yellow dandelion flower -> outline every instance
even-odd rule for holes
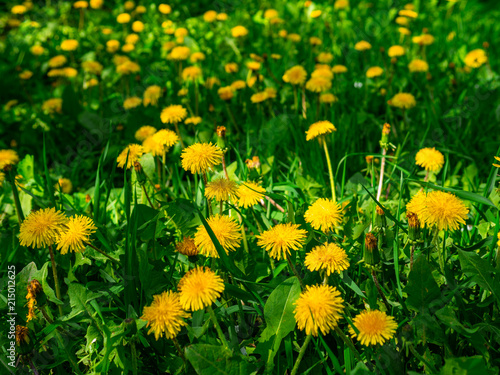
[[[11,13],[14,14],[24,14],[27,10],[26,6],[22,5],[16,5],[11,8]]]
[[[58,191],[60,187],[62,193],[67,194],[71,193],[73,186],[71,180],[67,178],[59,178],[57,183],[55,186],[55,187]]]
[[[316,59],[319,63],[326,64],[330,63],[333,59],[333,55],[330,53],[321,52],[316,58]]]
[[[157,129],[154,127],[146,125],[147,126],[143,126],[140,128],[135,132],[135,139],[141,142],[143,141],[157,132]]]
[[[233,62],[231,63],[229,63],[225,64],[224,68],[227,74],[228,73],[234,73],[238,72],[238,68],[239,70],[238,64],[237,64]]]
[[[243,89],[247,86],[246,85],[245,81],[241,80],[237,80],[230,84],[232,85],[228,86],[230,87],[232,91],[231,93],[238,90]],[[223,99],[222,96],[221,99]],[[219,94],[220,96],[220,91]]]
[[[264,92],[259,92],[252,95],[250,99],[252,103],[260,103],[268,99],[268,95],[267,92],[263,91]]]
[[[461,200],[454,195],[443,191],[433,191],[428,193],[425,202],[425,210],[421,213],[423,222],[430,227],[436,227],[440,230],[457,230],[460,226],[460,224],[464,224],[469,210]]]
[[[315,38],[314,36],[309,38],[309,43],[313,46],[321,45],[322,44],[322,40],[320,38],[316,37]]]
[[[150,153],[154,156],[163,156],[173,145],[179,141],[179,137],[174,131],[166,129],[162,129],[149,137],[144,140],[142,145],[145,153]]]
[[[366,75],[367,78],[373,78],[378,77],[382,75],[384,71],[381,67],[375,66],[376,67],[371,67],[367,70]]]
[[[231,217],[223,215],[217,215],[207,219],[208,224],[214,233],[218,241],[227,254],[229,251],[235,251],[240,246],[241,240],[241,232],[239,224]],[[204,225],[200,225],[197,229],[195,236],[195,243],[199,250],[200,254],[210,257],[219,258],[219,255]]]
[[[126,99],[123,104],[124,109],[127,110],[135,108],[141,105],[143,101],[141,98],[137,97],[132,97]]]
[[[182,241],[176,244],[176,248],[175,246],[176,251],[184,255],[189,256],[195,256],[199,254],[199,252],[193,238],[189,237],[184,237]]]
[[[328,243],[314,248],[313,250],[306,255],[305,262],[306,267],[311,271],[322,270],[326,270],[327,275],[337,272],[338,273],[347,269],[350,264],[345,250],[333,243]]]
[[[261,63],[256,61],[249,61],[251,62],[247,62],[246,65],[249,70],[255,71],[260,69],[261,65]]]
[[[164,123],[174,124],[183,121],[187,116],[187,110],[181,105],[171,105],[165,108],[164,108],[162,112],[161,113],[161,121]]]
[[[106,42],[106,48],[107,52],[111,53],[115,53],[119,48],[120,46],[120,42],[117,40],[110,40]]]
[[[196,66],[191,66],[184,68],[182,72],[182,76],[183,80],[188,81],[193,81],[198,79],[202,77],[202,72],[200,68]]]
[[[193,116],[188,118],[184,121],[186,125],[192,124],[193,125],[197,125],[201,123],[202,122],[202,118],[198,116]]]
[[[71,217],[66,224],[66,229],[61,233],[59,235],[57,239],[57,248],[64,256],[68,251],[73,252],[84,252],[87,243],[90,243],[90,236],[95,232],[97,228],[91,218],[81,215],[76,215],[78,216]]]
[[[67,59],[65,56],[61,55],[58,55],[51,58],[48,63],[49,67],[53,68],[57,68],[62,66],[67,63]]]
[[[203,18],[205,22],[210,23],[216,21],[217,17],[217,12],[213,10],[209,10],[204,13]]]
[[[236,194],[238,197],[238,206],[245,208],[247,208],[257,204],[264,196],[266,190],[260,186],[256,183],[248,181],[240,185],[237,190]]]
[[[306,140],[308,141],[320,136],[323,136],[331,133],[337,129],[335,127],[331,122],[327,121],[318,121],[320,122],[313,123],[306,132]]]
[[[400,27],[399,26],[398,31],[400,34],[408,36],[411,35],[411,31],[408,28],[404,27]]]
[[[118,23],[123,24],[129,23],[131,19],[131,18],[130,14],[126,13],[122,13],[118,15],[116,19]]]
[[[61,44],[61,46],[60,46],[63,51],[72,51],[76,50],[79,44],[77,40],[71,39],[67,39],[69,40],[64,40]]]
[[[167,58],[170,60],[185,60],[189,57],[191,52],[189,48],[185,46],[176,46],[178,47],[174,47],[168,55]]]
[[[410,109],[416,106],[416,101],[413,95],[409,93],[398,93],[387,103],[390,105],[398,108],[405,109]]]
[[[153,296],[154,299],[150,306],[144,307],[143,314],[140,319],[148,322],[146,327],[150,327],[148,334],[153,332],[156,340],[157,340],[164,335],[168,339],[175,338],[183,326],[187,326],[187,323],[183,319],[188,318],[192,315],[184,311],[180,302],[180,297],[178,293],[171,291],[164,291],[162,294]]]
[[[486,52],[482,49],[476,49],[471,51],[466,55],[466,56],[464,60],[465,63],[468,67],[473,68],[478,68],[484,64],[487,63],[488,59]]]
[[[147,87],[143,95],[143,105],[146,106],[151,105],[156,106],[158,103],[158,101],[161,96],[162,90],[160,86],[156,85],[152,85],[152,86]]]
[[[388,56],[391,57],[397,57],[404,56],[405,52],[405,48],[399,45],[393,45],[395,46],[391,46],[388,50]]]
[[[88,8],[88,4],[89,5],[87,1],[76,1],[73,5],[74,8],[77,9],[84,9]]]
[[[307,335],[311,334],[316,337],[318,336],[318,331],[327,334],[338,325],[338,322],[341,318],[341,313],[343,310],[343,300],[340,296],[340,292],[334,287],[326,285],[316,285],[312,286],[307,286],[295,303],[294,315],[299,329],[305,331]]]
[[[336,0],[334,4],[334,9],[344,9],[349,7],[349,1],[347,0]]]
[[[0,170],[4,168],[7,165],[13,165],[18,163],[19,162],[19,158],[17,153],[15,150],[7,149],[3,149],[5,150],[0,150]]]
[[[365,310],[356,316],[353,320],[354,325],[359,332],[357,335],[355,331],[350,325],[349,330],[353,338],[357,338],[361,344],[367,346],[380,344],[381,345],[393,337],[398,325],[393,317],[388,315],[384,312],[376,310]]]
[[[360,41],[355,44],[354,48],[359,51],[365,51],[371,49],[372,47],[370,43],[366,41]]]
[[[62,113],[62,99],[60,98],[53,98],[46,100],[42,105],[42,109],[43,111],[51,114],[58,113]]]
[[[223,155],[222,150],[217,146],[210,143],[195,143],[182,151],[181,158],[182,159],[181,163],[183,168],[187,171],[191,171],[191,173],[204,173],[215,166],[221,164]]]
[[[434,148],[424,148],[418,151],[415,158],[416,164],[422,167],[427,171],[435,172],[441,169],[444,164],[444,157],[442,153]]]
[[[228,19],[228,15],[225,13],[218,13],[216,19],[219,21],[226,21]]]
[[[94,61],[83,61],[81,65],[82,69],[86,72],[92,73],[93,74],[100,75],[103,69],[103,65],[98,62]]]
[[[423,60],[419,59],[415,59],[411,61],[408,66],[410,72],[426,72],[429,70],[429,66],[427,62]]]
[[[331,104],[332,103],[338,102],[338,97],[330,93],[324,93],[320,95],[320,99],[319,97],[321,103]]]
[[[218,89],[218,94],[221,99],[227,101],[232,99],[234,95],[234,92],[232,86],[225,86],[227,87],[222,87]]]
[[[420,222],[420,224],[422,228],[425,226],[425,222],[423,220],[424,215],[423,215],[426,208],[426,201],[427,195],[424,191],[419,191],[416,195],[412,197],[412,198],[406,206],[406,211],[410,213],[416,214]]]
[[[433,44],[435,39],[434,36],[433,36],[429,34],[424,34],[419,36],[415,36],[412,38],[412,42],[416,44],[423,45],[429,45]]]
[[[180,293],[180,303],[184,309],[193,311],[200,310],[212,305],[215,300],[220,297],[225,288],[222,278],[207,267],[198,267],[185,274],[178,284],[178,289]]]
[[[336,74],[340,74],[345,73],[349,70],[343,65],[336,65],[332,67],[332,73]]]
[[[342,222],[343,215],[342,213],[340,204],[336,203],[329,199],[324,198],[320,198],[313,204],[309,208],[306,212],[304,216],[306,222],[310,223],[313,228],[317,230],[320,230],[326,233],[330,230],[332,230]]]
[[[139,35],[135,34],[129,34],[125,39],[126,44],[131,45],[135,45],[140,39]]]
[[[172,10],[171,6],[167,4],[160,4],[158,7],[159,12],[163,14],[170,14]]]
[[[305,69],[300,65],[296,65],[285,72],[282,78],[284,82],[290,83],[294,85],[302,85],[305,81],[307,77],[307,73]]]
[[[132,29],[134,32],[139,33],[143,31],[144,29],[144,23],[140,21],[136,21],[132,23]]]
[[[320,93],[326,91],[330,89],[332,85],[331,80],[320,76],[321,77],[313,77],[309,79],[306,83],[306,89],[313,92]]]
[[[239,25],[231,29],[231,33],[234,38],[239,38],[248,35],[248,29],[243,26]]]
[[[496,156],[494,156],[494,158],[495,160],[500,162],[500,157]],[[500,165],[495,163],[492,164],[492,165],[498,168],[500,168]],[[1,150],[0,152],[1,154]],[[1,162],[0,163],[1,166]],[[0,159],[1,160],[1,157]],[[0,168],[1,170],[1,167]]]
[[[267,19],[272,19],[278,17],[279,15],[278,11],[274,9],[267,9],[264,13],[264,18]]]
[[[60,211],[58,211],[54,208],[47,208],[32,212],[31,212],[25,220],[21,223],[19,237],[21,246],[37,248],[47,247],[55,244],[59,234],[65,230],[65,225],[69,219]]]
[[[279,224],[257,236],[259,246],[263,247],[268,252],[271,257],[278,260],[282,259],[286,259],[288,254],[290,254],[290,250],[298,250],[303,247],[307,232],[306,230],[300,229],[298,224],[285,223],[287,224]]]
[[[193,63],[197,63],[197,62],[205,60],[206,57],[204,53],[200,52],[194,52],[190,57],[190,61]]]
[[[205,196],[209,199],[214,199],[217,201],[228,201],[230,197],[235,194],[237,189],[237,185],[234,181],[228,180],[225,178],[219,178],[210,182],[209,182],[205,188]]]
[[[35,45],[31,47],[30,50],[31,53],[36,56],[39,56],[43,54],[45,50],[44,47],[43,47],[39,45]]]
[[[124,168],[126,162],[127,164],[125,169],[129,169],[133,167],[135,162],[137,162],[144,153],[144,150],[142,146],[137,144],[130,144],[123,150],[117,158],[118,168]]]
[[[312,72],[311,77],[314,78],[321,77],[319,78],[324,78],[331,81],[333,78],[333,73],[328,65],[317,65],[315,70]]]

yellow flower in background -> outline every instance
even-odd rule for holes
[[[125,37],[125,42],[128,44],[136,44],[140,39],[139,35],[135,34],[132,33],[132,34],[127,35],[126,39]]]
[[[170,14],[172,10],[170,5],[166,4],[160,4],[158,7],[159,12],[163,14]]]
[[[238,197],[238,206],[245,208],[251,207],[252,206],[258,204],[261,199],[263,199],[266,190],[254,182],[248,181],[241,184],[237,189],[236,194]]]
[[[262,247],[268,252],[270,257],[278,260],[287,258],[290,253],[290,250],[298,250],[303,247],[306,238],[307,232],[306,230],[300,229],[298,224],[286,223],[288,224],[279,224],[257,236],[258,242],[258,246]]]
[[[195,256],[199,254],[199,251],[195,243],[193,238],[189,237],[184,237],[182,241],[176,244],[175,250],[180,253],[187,256]]]
[[[187,117],[187,110],[181,105],[170,105],[162,110],[161,115],[161,121],[164,123],[172,124],[181,122],[182,121]]]
[[[205,81],[205,87],[209,89],[212,89],[215,85],[219,85],[220,87],[220,80],[216,77],[208,77]]]
[[[393,337],[398,326],[398,325],[392,316],[389,316],[384,312],[376,310],[366,310],[358,314],[353,320],[353,324],[360,333],[356,333],[352,326],[349,326],[349,330],[353,338],[357,338],[361,344],[367,346],[380,344],[382,345]]]
[[[61,44],[61,46],[60,46],[63,51],[72,51],[76,50],[79,44],[77,40],[71,39],[67,39],[69,40],[64,40]]]
[[[190,56],[190,60],[192,63],[196,63],[200,61],[204,61],[206,57],[204,53],[200,52],[195,52]]]
[[[318,77],[326,79],[330,81],[333,79],[333,72],[332,72],[330,67],[327,65],[318,64],[315,69],[312,73],[311,76],[312,78],[316,78]]]
[[[432,35],[428,34],[423,34],[419,36],[415,36],[412,38],[412,42],[416,44],[423,45],[430,45],[434,43],[435,39]]]
[[[305,260],[305,265],[310,271],[325,270],[328,276],[336,272],[340,274],[340,273],[348,268],[350,264],[345,250],[333,243],[329,243],[315,247],[312,251],[307,254]]]
[[[217,17],[217,12],[213,10],[209,10],[204,13],[203,18],[205,22],[210,23],[216,21]]]
[[[409,25],[410,21],[409,18],[400,16],[398,17],[396,17],[395,21],[397,24],[405,27]]]
[[[15,334],[16,344],[19,346],[23,343],[29,344],[30,340],[29,335],[29,331],[28,327],[23,326],[19,325],[16,325]],[[29,319],[27,319],[27,322],[29,322]]]
[[[219,21],[226,21],[228,19],[228,15],[225,13],[218,13],[216,19]]]
[[[94,9],[99,9],[101,8],[103,4],[103,0],[90,0],[90,7]]]
[[[43,54],[45,50],[42,46],[38,45],[35,45],[30,48],[30,51],[33,55],[38,56]]]
[[[252,95],[250,99],[252,103],[260,103],[268,99],[268,95],[267,92],[263,91],[264,92],[259,92]]]
[[[145,125],[138,129],[135,133],[135,137],[140,143],[157,132],[157,130],[154,126]]]
[[[144,23],[140,21],[136,21],[132,23],[132,29],[134,32],[139,33],[143,31],[144,29]]]
[[[218,89],[218,94],[221,99],[227,101],[232,99],[234,95],[234,92],[232,86],[225,86],[227,87],[222,87]]]
[[[434,148],[424,148],[418,151],[416,155],[416,164],[422,167],[427,171],[435,172],[441,169],[444,164],[444,157],[442,153]]]
[[[124,6],[125,10],[129,11],[133,10],[134,6],[135,8],[135,3],[132,1],[126,1],[124,4]]]
[[[307,73],[305,69],[300,65],[297,65],[285,71],[285,72],[282,78],[284,82],[290,83],[294,85],[303,85],[307,77]]]
[[[126,13],[122,13],[118,15],[116,21],[121,24],[125,24],[130,22],[131,18],[130,14]]]
[[[190,47],[182,46],[176,46],[178,47],[174,47],[168,55],[167,58],[170,60],[185,60],[189,57],[191,52],[189,48]]]
[[[412,18],[414,19],[418,17],[418,13],[412,10],[406,9],[404,9],[399,11],[399,15],[405,17]]]
[[[329,104],[333,103],[338,102],[338,97],[330,93],[324,93],[320,95],[320,102],[322,103]]]
[[[193,125],[197,125],[201,123],[202,122],[202,118],[198,116],[195,116],[187,118],[184,122],[187,125],[191,124]]]
[[[331,53],[321,52],[316,58],[316,59],[319,63],[326,64],[330,63],[333,59],[333,55]]]
[[[255,71],[260,69],[261,65],[259,62],[255,61],[249,61],[251,62],[247,62],[246,65],[249,70]]]
[[[405,48],[399,45],[393,45],[395,46],[391,46],[388,50],[388,56],[391,57],[399,57],[405,55]]]
[[[42,110],[50,114],[58,113],[62,113],[62,99],[60,98],[53,98],[46,100],[42,105]]]
[[[14,165],[18,163],[19,162],[19,158],[17,153],[15,150],[7,149],[2,149],[4,150],[0,150],[0,170],[1,170],[7,165]]]
[[[320,230],[325,233],[332,230],[341,224],[343,217],[340,204],[324,197],[317,200],[309,207],[304,216],[306,222],[310,223],[313,228],[317,230]]]
[[[336,0],[334,4],[334,9],[344,9],[349,7],[349,1],[347,0]]]
[[[77,9],[84,9],[88,8],[89,5],[87,1],[76,1],[73,5],[74,8]]]
[[[398,93],[387,103],[390,105],[398,108],[405,109],[410,109],[416,106],[416,101],[413,95],[408,93]]]
[[[399,27],[398,30],[400,34],[408,36],[411,35],[411,31],[407,28],[403,27]]]
[[[54,208],[47,208],[36,211],[32,211],[25,220],[21,223],[19,237],[21,247],[22,246],[37,248],[44,248],[55,244],[58,237],[65,229],[65,226],[68,220],[62,211],[58,211]]]
[[[57,68],[62,66],[67,63],[67,59],[65,56],[61,55],[58,55],[51,58],[48,63],[49,67],[53,68]]]
[[[82,69],[86,72],[92,73],[93,74],[100,75],[103,69],[103,65],[98,62],[94,61],[83,61],[81,65]]]
[[[231,29],[231,33],[234,38],[239,38],[248,35],[248,29],[243,26],[239,25],[239,26],[234,27]]]
[[[182,76],[183,80],[188,81],[193,81],[199,79],[202,75],[202,71],[199,67],[195,66],[191,66],[184,68],[182,72]]]
[[[24,80],[28,80],[33,76],[33,72],[32,72],[28,70],[25,70],[19,74],[19,78]]]
[[[226,64],[225,64],[224,68],[227,74],[228,73],[237,73],[239,68],[237,63],[228,63]]]
[[[218,202],[223,201],[228,201],[230,197],[236,193],[237,188],[237,184],[233,181],[229,180],[225,178],[219,178],[207,183],[205,190],[205,196],[209,199],[214,199]]]
[[[372,48],[371,44],[369,42],[362,40],[364,41],[357,42],[354,47],[356,50],[360,51],[364,51],[368,50]]]
[[[204,173],[215,166],[221,164],[223,155],[222,150],[217,146],[210,143],[196,143],[182,150],[181,159],[182,159],[181,163],[183,168],[187,171],[191,171],[191,173]]]
[[[309,38],[309,43],[313,46],[317,46],[322,44],[322,40],[320,38],[316,37],[315,38],[314,36]]]
[[[123,168],[125,167],[125,163],[127,163],[126,168],[127,170],[133,167],[135,162],[137,162],[144,153],[144,150],[142,146],[137,144],[130,144],[123,150],[117,158],[118,167]]]
[[[346,67],[343,65],[336,65],[332,67],[332,73],[336,74],[340,74],[345,73],[348,71],[347,67]]]
[[[132,97],[126,99],[123,104],[124,109],[128,110],[131,109],[135,108],[141,105],[142,103],[142,99],[138,97]]]
[[[57,238],[57,248],[64,256],[68,251],[73,252],[82,252],[86,249],[86,244],[90,243],[90,237],[97,229],[92,219],[82,215],[77,215],[68,219],[68,221],[65,225],[65,230],[60,233]]]
[[[24,14],[27,10],[26,6],[22,5],[16,5],[11,8],[11,13],[14,14],[20,14],[18,15]]]
[[[137,73],[139,72],[141,68],[138,64],[131,61],[125,61],[124,63],[117,65],[116,69],[117,73],[121,74],[126,75],[133,73]]]
[[[322,13],[322,11],[320,10],[313,10],[310,15],[310,17],[314,19],[314,18],[318,18]]]
[[[267,9],[264,13],[264,18],[266,19],[270,19],[277,18],[279,15],[278,11],[274,9]]]
[[[466,55],[466,56],[464,60],[465,63],[468,67],[473,68],[478,68],[489,61],[485,51],[482,49],[476,49],[471,51]]]
[[[429,70],[429,66],[427,62],[423,60],[419,59],[415,59],[411,61],[408,66],[410,72],[426,72]]]
[[[319,121],[317,122],[312,124],[306,132],[306,140],[308,141],[320,136],[326,135],[336,131],[335,127],[331,122],[327,121]]]
[[[307,286],[295,303],[294,316],[299,330],[305,330],[306,335],[318,336],[319,331],[325,335],[327,334],[338,325],[338,321],[342,318],[341,314],[344,308],[343,304],[343,300],[340,296],[340,292],[334,287],[326,285],[316,285],[312,286]]]
[[[147,107],[148,105],[156,106],[158,103],[159,98],[161,97],[162,89],[160,86],[156,85],[152,85],[152,86],[147,87],[143,95],[143,105]]]
[[[230,251],[236,251],[239,247],[242,239],[240,225],[236,222],[234,218],[224,215],[218,214],[207,219],[208,224],[220,244],[227,254]],[[219,258],[219,255],[213,242],[204,225],[200,225],[197,229],[194,240],[200,254],[209,257]]]
[[[67,178],[59,178],[57,183],[55,186],[56,190],[60,190],[59,189],[63,192],[61,193],[68,194],[72,192],[73,186],[71,180]]]
[[[221,295],[224,290],[224,283],[221,277],[217,275],[208,267],[198,267],[191,270],[185,274],[178,284],[178,289],[180,293],[180,303],[184,309],[194,311],[200,310],[212,305]]]
[[[320,93],[326,91],[330,89],[332,85],[331,80],[320,76],[318,77],[311,77],[306,83],[306,89],[313,92],[318,93]]]
[[[106,42],[106,48],[107,52],[111,53],[115,53],[120,47],[120,42],[117,40],[110,40]]]
[[[381,67],[375,66],[376,67],[371,67],[367,70],[366,75],[367,78],[373,78],[378,77],[382,75],[384,71]]]
[[[167,151],[179,141],[179,137],[174,131],[167,129],[161,129],[146,139],[143,143],[144,152],[151,152],[155,156],[160,156],[164,155]]]
[[[451,230],[453,231],[459,229],[460,225],[465,223],[469,210],[461,200],[454,195],[443,191],[433,191],[428,193],[425,202],[426,208],[421,212],[422,220],[429,227],[435,227],[439,230]]]
[[[148,334],[154,333],[156,341],[164,335],[168,339],[175,338],[181,330],[183,326],[187,326],[187,323],[183,320],[192,316],[185,311],[184,311],[180,302],[180,294],[172,291],[164,291],[162,294],[153,296],[153,301],[150,306],[144,307],[143,314],[140,319],[148,322],[147,323],[146,327],[150,327]]]
[[[135,48],[136,47],[132,44],[124,44],[121,49],[123,52],[128,53],[134,50]]]
[[[287,38],[291,41],[295,43],[299,43],[301,40],[301,36],[299,34],[295,33],[291,33],[287,35]]]

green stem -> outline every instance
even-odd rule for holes
[[[326,157],[329,174],[331,187],[332,191],[332,198],[333,202],[336,202],[336,195],[334,178],[332,168],[331,162],[325,138],[324,138],[319,141],[323,143],[323,145]]]
[[[8,172],[11,185],[15,203],[16,211],[18,218],[19,226],[23,222],[25,218],[22,209],[20,202],[19,195],[18,193],[14,175],[12,169]]]
[[[132,367],[132,371],[133,375],[137,375],[138,374],[137,369],[137,354],[135,342],[133,339],[130,344],[131,344],[131,349]]]
[[[50,246],[49,244],[49,250],[51,261],[53,274],[55,285],[57,299],[61,300],[61,296],[59,283],[54,255],[51,244]],[[58,305],[59,315],[62,317],[63,313],[61,305]]]
[[[340,337],[353,353],[357,360],[363,362],[363,361],[359,353],[352,342],[342,331],[337,325],[335,328],[335,330],[336,334]]]
[[[211,306],[208,306],[208,310],[212,321],[213,322],[219,337],[222,342],[224,347],[229,350],[229,346],[224,334],[218,322],[215,314]]]
[[[292,262],[290,258],[290,256],[287,252],[286,257],[288,264],[294,274],[298,279],[300,283],[301,287],[301,289],[305,289],[305,286],[302,279],[299,274]]]
[[[312,338],[312,334],[309,334],[306,338],[300,350],[299,354],[292,370],[291,375],[296,375],[300,365],[302,359],[306,351],[307,347],[310,342]]]

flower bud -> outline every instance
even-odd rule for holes
[[[407,212],[406,215],[408,221],[409,229],[409,236],[410,240],[414,241],[418,241],[420,238],[420,222],[417,215],[416,214],[411,212]]]
[[[370,265],[374,265],[378,264],[380,260],[380,256],[378,248],[378,241],[376,237],[370,232],[366,234],[365,240],[364,259],[365,263]]]

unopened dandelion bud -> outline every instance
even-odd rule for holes
[[[139,183],[139,184],[143,185],[146,182],[147,178],[140,163],[137,161],[135,161],[133,166],[136,173],[137,179]]]
[[[376,209],[376,225],[382,228],[386,228],[387,224],[387,222],[384,210],[379,206],[377,204]]]
[[[124,320],[122,324],[124,331],[125,335],[128,335],[132,336],[136,334],[137,332],[137,325],[135,319],[129,318],[128,318]]]
[[[410,240],[414,241],[418,241],[420,238],[420,231],[421,227],[420,222],[417,215],[416,214],[411,212],[407,212],[406,216],[408,221],[409,229],[409,236]]]
[[[391,129],[391,125],[387,123],[386,122],[383,126],[382,132],[382,136],[380,141],[381,147],[386,148],[388,144],[389,140],[389,136]]]
[[[490,45],[489,42],[485,42],[487,41],[483,42],[483,44],[482,44],[484,49],[488,49]]]
[[[367,233],[365,239],[364,260],[366,264],[370,265],[374,265],[378,264],[380,260],[380,256],[378,248],[378,241],[376,237],[372,234],[371,232]]]
[[[28,327],[17,325],[15,333],[17,350],[17,354],[21,355],[25,355],[31,352],[33,348],[35,340],[30,340]]]
[[[218,135],[217,144],[220,149],[224,150],[226,146],[225,147],[226,128],[227,127],[222,126],[218,126],[217,129],[217,137]]]

